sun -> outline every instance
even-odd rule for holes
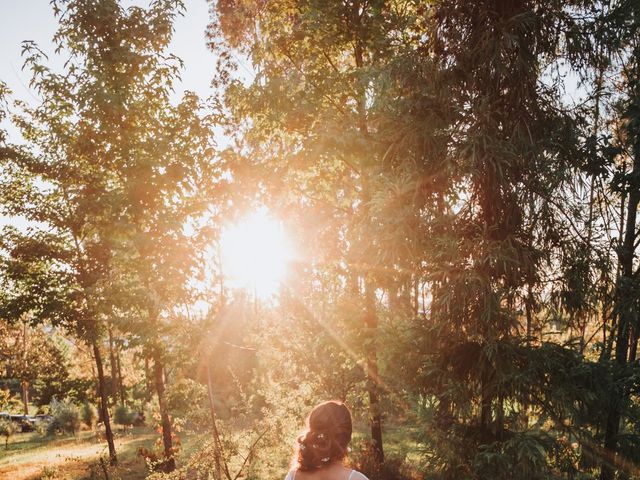
[[[223,229],[220,240],[220,253],[223,273],[230,287],[244,288],[252,291],[261,298],[269,297],[277,292],[287,273],[287,268],[292,258],[293,250],[290,242],[280,222],[274,218],[265,210],[260,210],[241,219],[236,223]]]

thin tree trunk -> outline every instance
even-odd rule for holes
[[[412,278],[413,295],[414,301],[413,312],[414,316],[418,316],[420,310],[419,291],[419,279],[417,275],[413,275]]]
[[[25,415],[29,414],[28,408],[29,398],[29,381],[26,379],[21,379],[21,386],[23,406],[23,410]],[[22,357],[23,367],[26,367],[26,363],[28,343],[28,329],[26,321],[23,324],[23,342]]]
[[[222,478],[222,470],[224,467],[224,472],[227,479],[231,479],[231,476],[223,454],[221,441],[217,425],[217,419],[214,399],[212,378],[210,368],[210,358],[206,365],[207,377],[207,386],[209,403],[212,426],[212,431],[214,443],[214,457],[215,479]]]
[[[111,399],[114,405],[117,401],[118,384],[117,377],[117,369],[114,348],[114,344],[113,333],[110,325],[108,328],[109,353],[110,359],[111,383]]]
[[[172,440],[172,428],[165,397],[164,368],[160,353],[157,350],[154,354],[154,375],[156,390],[158,398],[161,420],[164,454],[165,458],[163,466],[163,471],[168,472],[175,470],[175,461]]]
[[[105,434],[107,439],[110,462],[114,466],[117,462],[113,433],[111,427],[108,409],[108,399],[104,375],[102,358],[97,341],[93,340],[92,342],[93,352],[98,375],[98,386],[100,401],[100,409],[102,420],[105,426]]]
[[[94,351],[90,349],[88,352],[91,359],[92,360],[91,365],[92,377],[95,382],[96,388],[95,395],[99,398],[101,397],[100,390],[100,381],[99,377],[96,372],[96,367],[97,361],[93,352]],[[103,411],[101,407],[98,410],[98,423],[104,423]]]
[[[148,403],[151,401],[153,388],[152,387],[152,383],[153,383],[149,357],[146,354],[144,359],[145,379],[145,384],[146,388],[145,395],[145,402]]]
[[[21,394],[23,405],[23,409],[24,415],[28,415],[29,413],[28,405],[29,401],[29,382],[26,380],[21,380],[21,390],[22,396]]]
[[[489,374],[486,370],[486,365],[481,374],[480,401],[480,425],[482,430],[486,433],[491,432],[492,414],[492,409],[491,409],[493,397],[490,391],[490,386]]]
[[[640,201],[640,189],[631,188],[628,199],[626,220],[623,244],[619,254],[621,275],[616,288],[616,305],[614,309],[618,315],[618,322],[616,336],[615,360],[621,371],[625,367],[629,359],[629,347],[630,333],[635,324],[638,313],[635,309],[635,302],[633,288],[633,264],[636,235],[636,222],[638,205]],[[621,416],[623,407],[630,393],[616,384],[612,390],[605,429],[604,448],[608,458],[603,459],[601,469],[600,480],[613,480],[615,473],[615,465],[617,457],[617,438],[619,433]],[[631,176],[640,175],[640,158],[636,158]]]
[[[367,353],[367,379],[369,400],[371,436],[375,458],[381,464],[384,460],[384,455],[382,435],[382,427],[380,398],[379,391],[379,378],[377,360],[377,351],[375,343],[378,322],[375,307],[374,287],[370,278],[366,276],[365,281],[365,325],[369,332],[369,350]]]
[[[121,363],[121,359],[120,350],[118,342],[116,342],[116,363],[117,367],[118,387],[119,395],[120,399],[120,403],[124,406],[125,402],[125,394],[123,382]]]

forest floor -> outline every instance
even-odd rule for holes
[[[11,439],[7,451],[0,445],[0,480],[6,480],[73,480],[103,478],[99,462],[101,457],[107,458],[107,445],[105,440],[93,431],[83,431],[74,436],[68,436],[52,438],[40,435],[36,432],[17,434]],[[119,478],[134,480],[144,479],[148,472],[144,460],[138,453],[139,448],[153,449],[155,441],[159,436],[152,428],[138,427],[117,431],[115,440],[119,464],[112,472],[112,478]]]

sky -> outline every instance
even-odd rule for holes
[[[58,25],[48,0],[0,0],[0,47],[0,79],[7,84],[13,93],[13,97],[31,103],[37,102],[37,94],[29,88],[30,73],[22,70],[21,43],[25,40],[33,40],[49,57],[49,65],[55,70],[61,70],[65,58],[54,54],[54,46],[51,41]],[[186,8],[185,15],[176,19],[174,37],[169,51],[184,60],[185,67],[182,73],[182,84],[178,94],[185,90],[192,90],[204,98],[211,93],[210,85],[215,69],[215,55],[206,47],[205,33],[209,18],[207,0],[184,0]],[[146,7],[149,2],[144,0],[121,0],[122,7],[137,6]],[[18,132],[6,122],[2,125],[8,130],[10,140],[18,141]]]

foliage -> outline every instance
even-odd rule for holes
[[[168,409],[174,414],[174,421],[178,420],[188,429],[194,431],[204,431],[209,430],[210,420],[210,415],[206,387],[195,381],[187,378],[183,378],[173,383],[167,388],[167,403]]]
[[[7,388],[0,388],[0,411],[10,411],[16,405],[20,403],[14,394]]]
[[[53,418],[51,422],[48,424],[47,431],[49,435],[60,433],[69,433],[74,434],[80,429],[81,419],[81,412],[77,405],[69,399],[59,400],[53,399],[50,405],[50,414]]]
[[[89,401],[85,401],[80,407],[81,411],[81,417],[82,421],[88,428],[93,429],[95,428],[98,418],[98,412],[96,406]]]
[[[117,405],[114,410],[114,422],[117,424],[129,426],[133,425],[134,421],[135,412],[134,412],[125,405]]]
[[[36,404],[41,407],[49,404],[53,398],[69,398],[78,404],[86,402],[94,399],[95,382],[93,379],[81,378],[75,378],[66,371],[64,364],[50,364],[50,373],[43,374],[36,379],[33,384],[33,399]]]
[[[69,379],[69,356],[68,349],[64,342],[58,335],[43,328],[33,328],[24,323],[14,326],[0,323],[0,347],[4,353],[0,363],[6,372],[10,372],[10,378],[16,379],[21,386],[29,395],[29,400],[39,406],[48,404],[54,396],[64,397],[73,394],[77,396],[86,396],[86,386],[81,380]]]

